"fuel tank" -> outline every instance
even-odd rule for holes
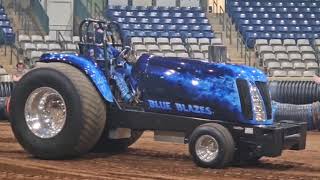
[[[217,63],[210,63],[198,60],[170,57],[162,57],[144,54],[138,60],[133,69],[132,75],[136,85],[141,92],[143,101],[145,102],[145,107],[147,111],[157,112],[180,115],[196,117],[229,121],[241,121],[253,124],[262,124],[261,122],[257,122],[253,119],[248,119],[243,115],[241,102],[237,84],[237,79],[245,80],[249,84],[262,83],[266,83],[267,79],[264,73],[257,69],[241,65]]]

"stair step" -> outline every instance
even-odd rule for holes
[[[215,32],[222,32],[223,40],[223,42],[227,49],[228,55],[230,57],[231,61],[231,63],[240,64],[245,64],[244,51],[243,53],[243,57],[241,57],[240,46],[239,48],[239,52],[237,49],[237,42],[238,34],[236,30],[234,25],[231,26],[231,35],[232,43],[230,44],[229,38],[226,37],[226,33],[227,33],[222,24],[220,24],[220,16],[215,15],[211,14],[208,14],[207,16],[209,20],[209,21],[212,25]],[[251,62],[253,62],[253,58],[251,56]],[[230,33],[229,31],[228,34]]]

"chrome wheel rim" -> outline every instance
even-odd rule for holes
[[[63,128],[66,121],[66,105],[64,100],[60,93],[54,89],[49,87],[41,87],[34,90],[29,96],[26,101],[25,106],[24,112],[26,123],[30,131],[35,135],[41,138],[51,138],[55,136],[60,133]]]
[[[195,146],[196,153],[198,157],[201,161],[208,162],[210,162],[217,158],[219,151],[219,145],[216,139],[209,135],[201,135],[197,140]]]

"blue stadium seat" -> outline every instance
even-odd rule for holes
[[[214,33],[212,32],[203,32],[205,38],[207,38],[211,39],[215,37]]]
[[[144,24],[143,26],[142,24],[142,29],[148,31],[154,30],[153,29],[153,25],[149,24]]]
[[[168,7],[154,7],[158,10],[156,11],[169,11],[171,9]]]
[[[131,28],[131,29],[136,30],[143,30],[141,26],[141,24],[133,24]]]
[[[1,15],[0,16],[0,20],[8,20],[7,15],[3,14]]]
[[[147,18],[143,18],[139,19],[137,17],[137,22],[144,24],[148,24],[151,23],[151,20]]]
[[[159,17],[164,18],[170,18],[171,17],[169,12],[161,12]]]
[[[200,12],[204,11],[200,8],[202,7],[191,7],[191,11],[195,11],[196,13],[196,11]]]
[[[10,27],[10,22],[8,21],[0,21],[0,27]]]
[[[204,18],[198,18],[197,20],[197,24],[209,25],[207,24],[209,24],[209,20]]]
[[[211,25],[200,25],[200,29],[203,31],[212,31],[212,29]]]
[[[146,31],[145,34],[145,36],[150,37],[158,37],[158,35],[156,31]]]
[[[157,24],[153,26],[154,28],[154,30],[159,31],[164,31],[165,30],[165,26],[161,24]]]
[[[195,16],[195,14],[191,12],[185,12],[187,13],[183,13],[183,17],[186,18],[186,17],[189,18],[194,18]]]
[[[148,15],[146,16],[151,17],[159,17],[159,13],[157,12],[152,11],[146,14]]]
[[[172,19],[168,18],[163,18],[165,19],[161,19],[160,22],[162,24],[172,24]]]
[[[124,30],[130,30],[131,29],[129,24],[120,24],[121,29]]]
[[[189,30],[189,26],[185,25],[181,25],[177,26],[177,29],[180,31],[188,31]]]
[[[194,25],[190,27],[191,31],[200,31],[201,30],[199,25]]]
[[[137,18],[129,17],[125,17],[123,22],[121,23],[126,23],[133,24],[137,22]],[[117,20],[123,20],[121,19],[117,18],[119,19]]]
[[[169,37],[171,38],[180,37],[181,36],[179,32],[171,31],[169,31]]]
[[[138,11],[135,13],[135,16],[140,17],[146,17],[146,12],[142,12]]]
[[[153,18],[152,20],[151,18],[151,23],[155,24],[159,24],[161,21],[161,19],[157,18]]]
[[[199,32],[192,32],[192,37],[197,38],[201,38],[205,37],[203,33]]]
[[[175,25],[166,25],[165,27],[166,31],[175,31],[177,28],[177,26]]]
[[[169,32],[159,32],[159,37],[169,37]]]
[[[176,24],[186,24],[185,20],[180,18],[175,18],[174,20],[173,18],[173,23]]]
[[[123,18],[118,17],[120,18],[115,18],[114,20],[119,23],[125,23],[127,21],[125,20],[127,19]]]
[[[180,12],[181,11],[180,7],[172,6],[173,7],[169,7],[169,11],[173,12],[171,11],[175,12],[173,11]]]
[[[146,32],[144,31],[134,31],[134,36],[137,37],[142,37],[146,36]]]
[[[132,11],[126,11],[128,12],[124,12],[125,17],[134,17],[134,12]]]
[[[174,13],[170,13],[170,16],[174,18],[181,18],[182,17],[182,13],[180,12],[172,12]]]

